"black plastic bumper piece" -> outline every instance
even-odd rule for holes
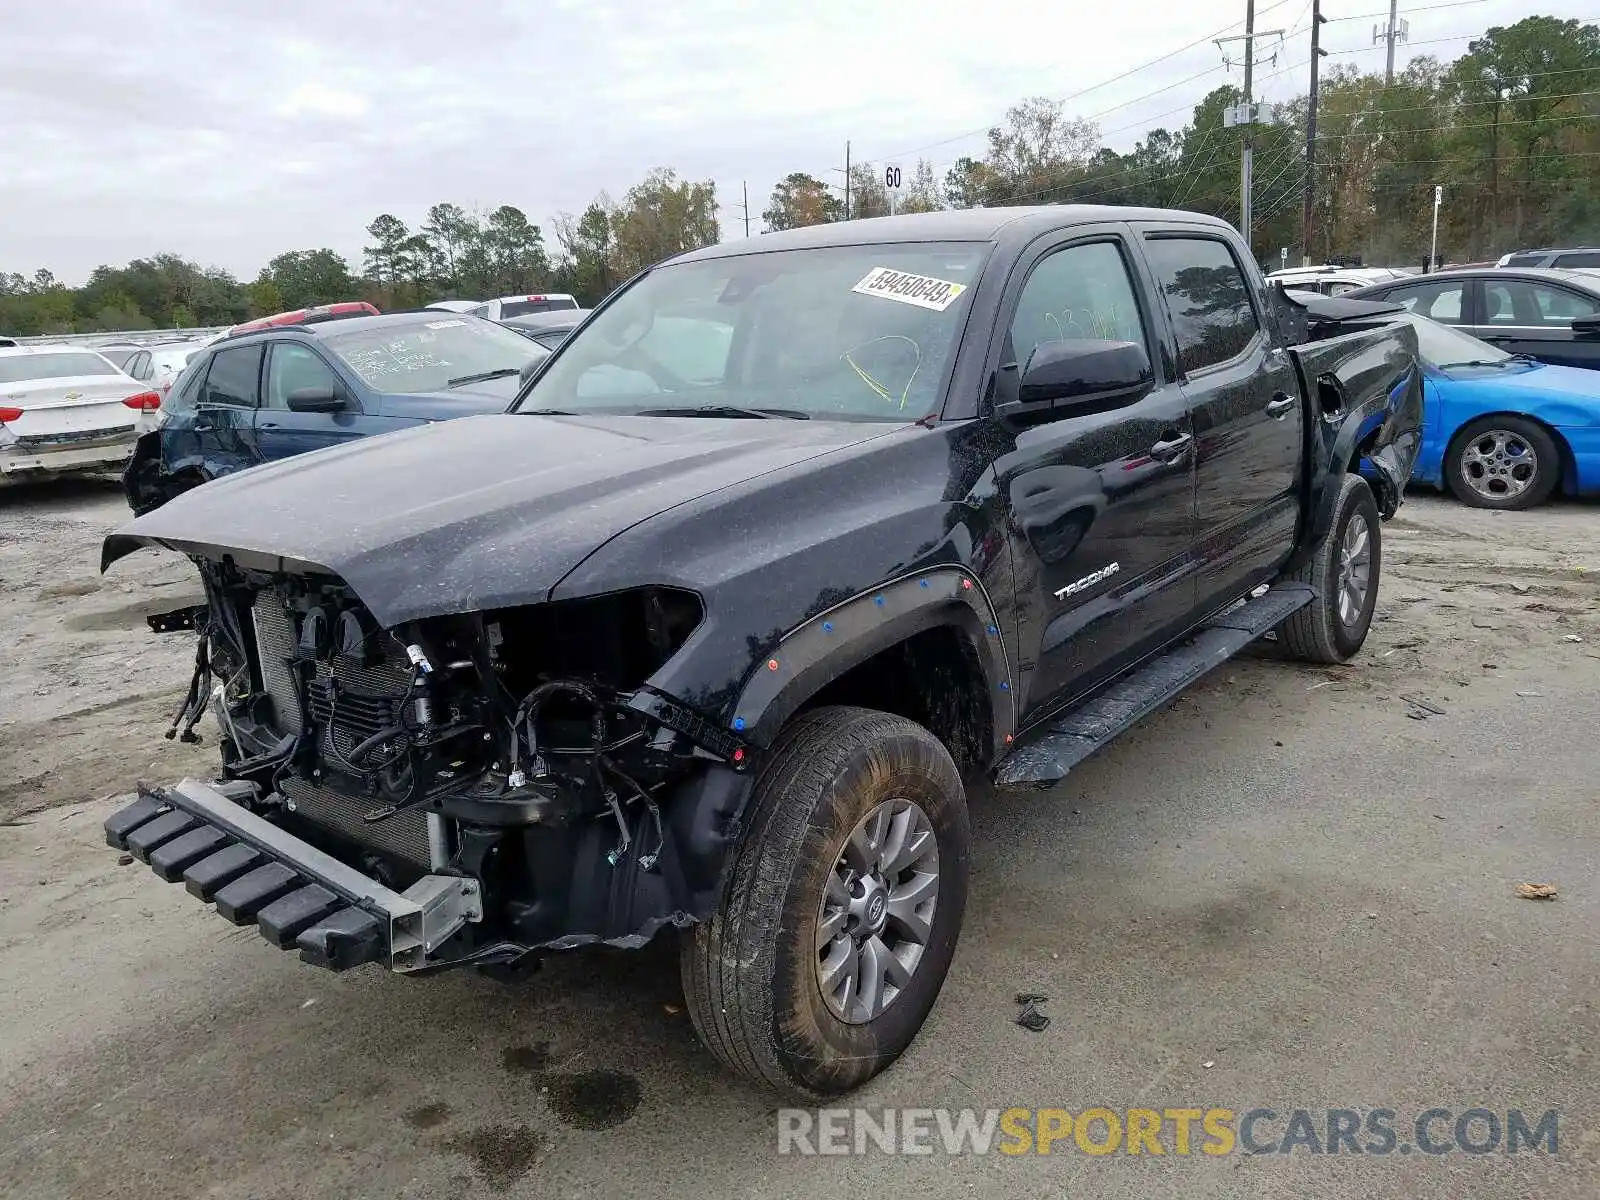
[[[295,941],[303,961],[338,971],[381,956],[384,932],[378,919],[358,909],[346,907],[300,932]]]
[[[407,911],[407,901],[244,809],[212,787],[187,781],[174,787],[142,792],[104,821],[107,844],[147,862],[162,880],[184,883],[186,890],[237,925],[256,924],[266,939],[282,949],[297,948],[302,961],[336,971],[374,962],[390,966],[391,914]]]
[[[215,911],[234,924],[242,925],[254,922],[256,914],[281,897],[305,885],[301,877],[291,868],[281,863],[270,862],[249,872],[218,890],[214,898]]]
[[[345,906],[338,896],[317,884],[309,884],[281,897],[259,911],[257,922],[263,935],[281,949],[287,949],[295,945],[298,934]]]

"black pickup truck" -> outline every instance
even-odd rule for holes
[[[1372,305],[1269,291],[1231,227],[1190,213],[1071,206],[950,212],[826,225],[698,250],[647,271],[612,296],[527,384],[510,411],[386,435],[225,477],[180,496],[107,539],[103,566],[146,544],[191,555],[206,584],[193,682],[176,726],[187,738],[208,703],[220,727],[220,778],[144,788],[106,822],[107,837],[236,922],[326,968],[372,963],[411,974],[468,966],[506,973],[586,943],[634,949],[670,926],[678,931],[686,999],[702,1041],[735,1072],[793,1095],[842,1094],[889,1065],[918,1033],[951,963],[968,890],[967,780],[1041,788],[1258,636],[1309,662],[1341,662],[1362,646],[1379,590],[1381,520],[1398,506],[1418,445],[1421,397],[1413,331]]]

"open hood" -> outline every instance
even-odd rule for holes
[[[345,580],[386,627],[429,616],[543,601],[558,581],[606,541],[636,523],[713,491],[901,428],[877,423],[671,417],[560,417],[501,414],[470,417],[368,439],[228,475],[185,493],[106,538],[101,569],[143,545],[159,545],[213,560],[232,555],[241,566],[331,573]]]

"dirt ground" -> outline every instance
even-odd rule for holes
[[[1362,656],[1345,667],[1316,671],[1257,653],[1228,665],[1048,793],[971,796],[977,845],[968,918],[951,977],[928,1025],[905,1059],[851,1102],[860,1106],[1354,1108],[1559,1111],[1560,1147],[1554,1155],[1118,1157],[790,1158],[777,1155],[773,1101],[726,1078],[696,1043],[683,1011],[670,945],[638,955],[569,955],[514,988],[465,974],[411,981],[368,969],[337,977],[305,967],[104,847],[98,825],[131,781],[208,772],[214,751],[161,740],[191,667],[188,635],[151,636],[142,617],[198,595],[183,559],[144,552],[99,575],[98,540],[126,515],[113,485],[61,485],[0,495],[0,775],[0,1187],[6,1197],[554,1196],[875,1194],[908,1186],[921,1195],[1597,1197],[1600,1179],[1600,507],[1562,503],[1527,514],[1486,514],[1420,494],[1387,526],[1379,618]],[[1052,1025],[1037,1035],[1014,1024],[1014,991],[1045,992]],[[1515,899],[1518,881],[1555,883],[1554,903]]]

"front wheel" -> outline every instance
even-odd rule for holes
[[[1446,458],[1446,474],[1451,492],[1465,504],[1483,508],[1519,510],[1533,507],[1547,500],[1560,482],[1560,456],[1554,439],[1545,428],[1527,419],[1510,416],[1491,416],[1469,423],[1452,439]]]
[[[1291,580],[1310,584],[1318,596],[1279,626],[1280,642],[1291,655],[1304,661],[1328,664],[1345,662],[1361,649],[1374,615],[1381,568],[1381,519],[1369,485],[1359,475],[1345,474],[1340,481],[1333,524]]]
[[[826,707],[801,714],[782,732],[757,780],[716,913],[684,937],[680,968],[689,1011],[702,1042],[730,1069],[760,1085],[807,1100],[849,1092],[891,1064],[913,1040],[933,1006],[953,956],[966,901],[970,834],[964,794],[957,769],[945,747],[925,729],[901,717],[862,708]]]

